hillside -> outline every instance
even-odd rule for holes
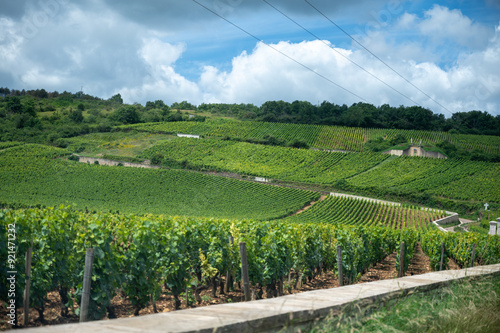
[[[382,129],[295,124],[257,122],[245,121],[240,122],[220,119],[198,123],[192,122],[176,122],[140,124],[119,127],[124,130],[131,129],[153,133],[178,133],[195,134],[207,137],[216,137],[275,145],[290,145],[298,141],[305,143],[311,148],[341,150],[362,152],[367,150],[365,145],[368,141],[382,138],[388,142],[396,138],[401,137],[407,141],[420,142],[434,145],[445,142],[465,150],[476,151],[500,157],[500,137],[494,136],[466,135],[458,135],[445,132],[437,132],[414,130]]]
[[[0,196],[2,204],[19,204],[23,206],[41,205],[46,206],[71,205],[78,209],[96,211],[108,211],[138,214],[156,214],[198,216],[225,218],[251,218],[264,220],[288,216],[320,195],[312,192],[279,187],[272,187],[264,185],[176,170],[141,169],[92,165],[53,158],[68,154],[62,149],[30,144],[0,150]]]
[[[32,310],[38,313],[37,320],[43,324],[49,297],[52,309],[59,307],[61,321],[75,321],[75,304],[80,304],[85,252],[91,246],[95,252],[90,307],[91,319],[114,318],[114,305],[126,302],[135,316],[148,307],[154,312],[158,300],[167,296],[170,309],[201,305],[223,293],[241,296],[244,288],[231,282],[241,280],[239,242],[246,242],[250,282],[256,298],[273,297],[301,289],[306,282],[312,285],[331,284],[339,270],[343,270],[342,284],[357,283],[377,262],[392,261],[391,270],[409,272],[410,261],[424,258],[429,269],[439,270],[443,243],[445,249],[442,264],[464,267],[498,262],[500,238],[482,233],[442,233],[432,222],[447,215],[443,208],[489,219],[494,217],[500,206],[500,164],[493,162],[499,155],[498,137],[462,135],[446,132],[377,129],[198,118],[190,121],[187,114],[164,109],[165,121],[180,116],[176,121],[124,124],[129,116],[144,117],[132,106],[116,105],[100,115],[102,122],[84,123],[91,115],[85,113],[77,124],[74,110],[64,117],[65,107],[55,110],[59,115],[25,118],[39,125],[10,128],[17,115],[9,114],[3,120],[3,137],[20,140],[0,142],[0,204],[7,209],[0,210],[0,242],[6,243],[10,234],[15,230],[17,251],[24,254],[33,239]],[[372,143],[389,144],[410,138],[431,145],[447,144],[446,149],[456,148],[460,153],[445,160],[403,156],[399,157],[374,152]],[[79,156],[110,159],[115,161],[154,164],[155,169],[82,163]],[[404,204],[389,205],[356,198],[344,198],[327,195],[332,191],[340,191],[391,199]],[[9,268],[19,271],[16,299],[21,302],[22,279],[26,276],[23,254]],[[200,139],[176,137],[180,133],[200,135]],[[487,215],[483,208],[486,201],[491,210]],[[7,261],[2,261],[2,273],[7,271]],[[5,246],[0,252],[6,257],[9,249]],[[343,253],[337,258],[337,246],[341,246]],[[406,251],[398,255],[404,241]]]
[[[402,136],[408,143],[411,139],[433,145],[446,143],[446,153],[455,157],[487,161],[499,161],[500,118],[481,111],[458,112],[448,118],[419,107],[393,107],[386,105],[378,107],[364,103],[356,103],[350,106],[340,106],[326,101],[317,106],[299,101],[288,103],[281,101],[267,101],[259,107],[251,104],[204,104],[197,106],[185,101],[167,105],[161,100],[149,101],[143,106],[139,104],[125,105],[119,93],[106,100],[79,92],[48,92],[43,89],[23,91],[0,87],[0,141],[20,141],[47,144],[64,147],[68,144],[66,139],[85,134],[111,131],[114,126],[151,123],[167,123],[153,129],[159,132],[177,131],[187,126],[173,124],[180,121],[199,124],[207,119],[226,120],[230,118],[239,120],[228,124],[217,123],[196,129],[209,136],[227,137],[259,143],[303,147],[305,143],[312,148],[366,151],[366,142],[382,138],[388,142]],[[237,125],[241,120],[244,125]]]

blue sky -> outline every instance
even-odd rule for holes
[[[78,91],[82,85],[84,92],[104,98],[120,93],[128,103],[161,99],[168,103],[185,100],[195,104],[211,102],[260,104],[268,100],[307,100],[315,104],[324,100],[339,104],[350,104],[363,101],[377,105],[420,105],[448,116],[457,111],[483,110],[496,115],[500,114],[500,0],[467,1],[453,0],[445,1],[355,0],[347,1],[310,0],[308,1],[394,70],[390,69],[357,44],[303,0],[267,0],[271,4],[317,36],[318,40],[262,0],[197,0],[203,5],[262,40],[264,44],[223,20],[191,0],[147,0],[139,1],[99,0],[78,1],[74,0],[0,0],[0,85],[18,89],[37,89]]]

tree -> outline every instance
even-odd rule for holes
[[[84,118],[82,112],[83,111],[79,108],[73,111],[69,114],[69,118],[76,123],[80,123],[82,122]]]
[[[351,127],[359,127],[363,125],[364,124],[365,116],[363,109],[361,106],[353,105],[347,111],[342,114],[341,119],[343,125]]]
[[[121,96],[122,95],[118,93],[118,94],[115,95],[110,98],[109,101],[114,102],[112,103],[123,104],[123,100]]]
[[[291,147],[296,148],[309,149],[309,145],[305,142],[300,140],[295,139],[297,140],[295,140],[288,145]]]
[[[135,106],[126,106],[120,108],[113,113],[112,116],[113,119],[123,123],[126,124],[130,124],[139,123],[140,121],[140,117],[138,112],[137,111]]]
[[[429,110],[418,106],[407,107],[404,114],[405,119],[411,124],[411,129],[420,130],[432,130],[431,126],[434,119],[433,118],[434,114]]]
[[[179,103],[177,102],[173,103],[171,107],[172,109],[183,110],[195,110],[196,108],[195,106],[190,103],[186,101],[183,101]]]
[[[7,97],[7,101],[6,106],[7,111],[11,112],[12,113],[18,114],[22,113],[23,109],[20,98],[16,96],[12,97]]]
[[[22,111],[23,113],[28,115],[32,117],[36,117],[35,101],[31,98],[26,98],[23,100],[23,104]]]

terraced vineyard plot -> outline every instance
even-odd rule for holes
[[[178,134],[176,133],[194,134],[198,134],[206,128],[206,124],[197,122],[167,122],[163,123],[153,123],[139,124],[122,126],[119,128],[131,129],[148,132],[155,133],[171,133]]]
[[[97,133],[93,133],[76,137],[64,139],[69,144],[67,149],[75,153],[99,157],[104,155],[123,156],[132,158],[136,156],[146,149],[153,146],[156,142],[167,139],[168,135],[134,131],[126,132],[114,131],[116,132]]]
[[[429,188],[428,192],[435,195],[455,198],[463,200],[469,200],[472,198],[477,201],[492,202],[500,203],[500,164],[486,163],[483,166],[481,162],[475,162],[478,163],[472,167],[476,167],[476,172],[470,176],[466,175],[463,177],[442,185],[435,188]],[[462,171],[464,173],[471,172],[474,170],[466,169],[467,165]]]
[[[344,158],[340,159],[337,163],[329,165],[328,160],[323,161],[329,167],[323,168],[314,176],[307,179],[308,182],[327,184],[332,184],[340,180],[349,178],[362,173],[373,168],[385,160],[390,158],[390,155],[385,154],[367,153],[335,153],[338,154],[343,154]]]
[[[250,133],[260,126],[265,123],[249,122],[242,122],[230,120],[208,120],[204,122],[192,122],[194,121],[180,122],[150,123],[122,126],[119,128],[128,129],[134,129],[139,131],[143,131],[155,133],[172,133],[193,134],[210,137],[224,137],[228,136],[234,138],[245,138],[249,137]]]
[[[350,153],[332,153],[321,151],[249,144],[250,143],[213,140],[193,140],[180,138],[163,142],[145,151],[140,157],[151,159],[157,158],[167,166],[178,165],[187,165],[192,168],[240,173],[250,175],[274,178],[282,180],[331,184],[341,179],[353,176],[373,167],[390,156],[371,153],[354,154]]]
[[[225,120],[208,120],[204,122],[185,122],[153,123],[122,126],[119,128],[132,129],[156,133],[177,133],[196,134],[209,137],[229,137],[235,139],[262,139],[268,135],[291,142],[295,140],[303,141],[315,148],[360,152],[364,151],[364,144],[368,141],[381,137],[390,140],[401,134],[409,143],[412,139],[414,144],[427,144],[434,145],[441,142],[446,141],[469,150],[475,150],[495,154],[500,154],[500,137],[472,135],[457,135],[446,132],[421,131],[417,130],[382,129],[372,129],[349,127],[297,124],[277,123]]]
[[[78,209],[108,210],[140,214],[146,213],[213,217],[267,219],[286,216],[298,210],[314,199],[320,197],[317,193],[205,175],[179,170],[145,169],[99,166],[53,159],[67,152],[61,149],[37,145],[25,145],[0,151],[0,203],[20,203],[26,205],[42,204],[47,206],[65,204],[76,205]]]
[[[434,195],[463,200],[469,200],[495,202],[500,202],[500,168],[498,163],[452,160],[442,160],[401,156],[388,162],[382,167],[373,169],[367,172],[348,179],[347,183],[355,189],[390,192],[409,192],[420,193],[424,192]]]
[[[373,202],[361,199],[329,196],[329,197],[315,204],[310,208],[298,214],[286,218],[281,221],[286,222],[313,223],[328,223],[344,225],[379,226],[388,227],[392,229],[412,229],[424,231],[432,227],[432,222],[445,216],[442,211],[424,211],[417,207],[397,206]]]
[[[422,144],[429,144],[433,145],[439,143],[443,141],[448,141],[452,143],[457,143],[457,140],[450,134],[446,132],[437,132],[429,131],[413,130],[387,129],[386,132],[386,138],[390,140],[391,139],[399,135],[404,136],[408,142],[413,141],[414,144],[419,144],[421,140]]]
[[[314,144],[323,126],[314,125],[298,124],[274,123],[260,122],[258,126],[244,138],[256,138],[261,139],[268,135],[285,140],[288,142],[292,142],[295,140],[299,140],[305,142],[311,146]]]
[[[477,135],[473,135],[455,134],[454,136],[458,141],[460,147],[470,150],[476,150],[492,154],[500,155],[500,137],[496,136]]]
[[[358,152],[362,152],[364,149],[364,144],[366,141],[366,129],[360,128],[341,127],[333,126],[321,126],[321,130],[317,139],[314,143],[313,147],[325,149],[334,149]]]
[[[392,187],[410,183],[416,180],[427,177],[431,174],[433,169],[441,167],[444,163],[440,160],[436,159],[407,157],[408,156],[403,156],[390,160],[383,168],[377,168],[361,175],[354,177],[348,181],[349,183],[359,188],[370,187]]]
[[[335,184],[343,179],[349,189],[372,193],[376,195],[387,193],[403,194],[416,193],[420,195],[425,192],[429,195],[462,200],[486,201],[496,203],[500,202],[500,168],[497,163],[408,157],[391,157],[385,154],[367,153],[346,153],[330,152],[257,145],[247,143],[216,140],[196,140],[179,138],[163,142],[145,151],[141,157],[151,159],[155,156],[167,166],[182,167],[230,172],[289,181],[322,184]]]

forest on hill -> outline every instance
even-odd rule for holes
[[[267,101],[259,107],[252,104],[203,104],[196,106],[186,101],[176,102],[169,106],[160,100],[146,102],[144,106],[140,104],[125,104],[120,94],[104,99],[79,92],[49,92],[44,89],[22,90],[0,88],[0,142],[15,141],[46,144],[63,148],[67,147],[69,138],[91,133],[108,132],[117,130],[116,126],[144,123],[172,123],[182,121],[187,121],[195,123],[204,122],[207,118],[228,117],[248,123],[260,123],[289,125],[298,124],[305,126],[337,126],[356,129],[384,129],[380,133],[380,137],[369,135],[357,143],[360,147],[353,148],[345,147],[334,149],[382,151],[399,142],[387,131],[433,131],[447,134],[451,138],[431,143],[450,157],[456,158],[498,162],[500,157],[498,153],[485,149],[476,149],[459,143],[458,135],[482,135],[486,145],[494,144],[490,136],[500,136],[500,116],[495,116],[483,111],[457,112],[449,118],[418,106],[407,107],[403,106],[395,107],[384,105],[378,107],[364,103],[356,103],[350,106],[339,105],[326,101],[317,106],[305,101],[295,101],[291,103],[282,101]],[[288,141],[278,136],[257,139],[250,137],[243,139],[253,143],[309,148],[302,140]],[[405,132],[403,140],[417,139],[413,133]],[[391,140],[380,142],[385,137],[390,136]]]
[[[314,105],[306,101],[295,101],[291,103],[283,101],[267,101],[260,108],[249,104],[201,104],[197,109],[219,115],[235,117],[241,119],[250,119],[258,121],[325,125],[370,128],[402,129],[413,130],[444,131],[451,131],[453,133],[489,135],[500,135],[500,116],[494,116],[484,111],[456,112],[448,119],[442,114],[435,114],[431,110],[418,106],[400,106],[396,107],[385,104],[378,107],[367,103],[356,103],[350,106],[336,104],[325,100],[319,105]]]
[[[392,106],[385,104],[378,107],[367,103],[355,103],[350,106],[336,104],[326,100],[317,105],[304,101],[287,102],[283,101],[268,101],[259,106],[248,104],[203,103],[197,106],[186,101],[176,102],[169,106],[161,100],[149,101],[143,106],[137,103],[130,105],[124,104],[121,95],[117,94],[106,100],[79,92],[48,92],[44,89],[28,90],[19,90],[0,87],[0,117],[5,118],[11,114],[16,114],[15,124],[17,128],[38,126],[38,122],[28,119],[27,115],[35,116],[36,114],[53,111],[57,113],[58,119],[52,114],[51,122],[62,120],[65,116],[76,123],[83,122],[90,124],[103,122],[108,123],[118,122],[127,124],[142,122],[175,121],[182,120],[182,115],[171,111],[182,110],[191,110],[219,116],[232,117],[243,120],[247,119],[256,121],[356,127],[440,131],[465,134],[494,135],[500,136],[500,115],[494,116],[485,111],[474,110],[454,113],[448,119],[442,114],[434,113],[430,110],[419,106]]]

